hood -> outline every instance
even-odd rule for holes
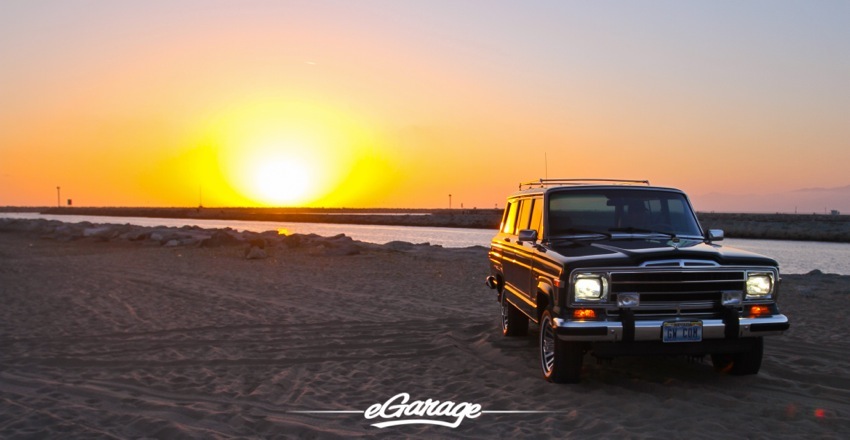
[[[581,266],[624,266],[639,265],[649,261],[666,260],[695,260],[712,261],[722,265],[743,265],[778,266],[777,262],[770,258],[754,253],[713,243],[709,244],[701,240],[689,239],[673,239],[657,237],[649,238],[619,238],[599,240],[587,240],[561,241],[552,246],[553,250],[562,256],[567,264],[576,260],[581,260]]]

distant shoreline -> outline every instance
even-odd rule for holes
[[[502,209],[367,209],[345,208],[181,208],[81,207],[0,207],[0,212],[36,212],[54,215],[90,215],[124,217],[205,219],[227,220],[378,225],[488,229],[498,229],[502,214]],[[850,215],[709,213],[699,212],[698,218],[705,229],[723,229],[727,237],[734,238],[814,241],[850,243]]]
[[[850,215],[800,214],[752,214],[730,213],[707,213],[697,212],[700,222],[705,229],[723,229],[727,237],[734,238],[813,241],[850,243]]]
[[[34,212],[53,215],[89,215],[126,217],[165,218],[257,221],[305,223],[319,223],[408,226],[421,227],[441,227],[487,229],[497,229],[501,220],[502,211],[494,209],[367,209],[345,208],[152,208],[108,207],[16,208],[0,208],[0,212]]]

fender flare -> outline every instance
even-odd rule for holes
[[[547,279],[539,279],[537,286],[537,309],[538,317],[547,309],[551,310],[555,303],[555,288]],[[545,297],[545,304],[541,300],[541,296]]]

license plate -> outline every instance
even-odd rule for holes
[[[687,342],[698,342],[702,340],[702,329],[703,331],[702,321],[693,321],[677,322],[664,322],[662,328],[662,339],[664,343]]]

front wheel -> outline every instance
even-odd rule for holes
[[[503,291],[501,301],[501,321],[502,331],[504,336],[524,336],[527,334],[528,326],[528,319],[525,315],[509,302],[507,301],[505,292]]]
[[[755,339],[753,344],[749,351],[740,353],[726,354],[712,354],[711,357],[713,366],[716,371],[736,375],[754,375],[759,372],[763,356],[763,338],[760,337]]]
[[[539,342],[541,366],[545,379],[555,383],[578,383],[580,379],[584,349],[583,343],[569,341],[563,341],[557,338],[551,314],[548,310],[543,313],[540,322],[540,335]]]

